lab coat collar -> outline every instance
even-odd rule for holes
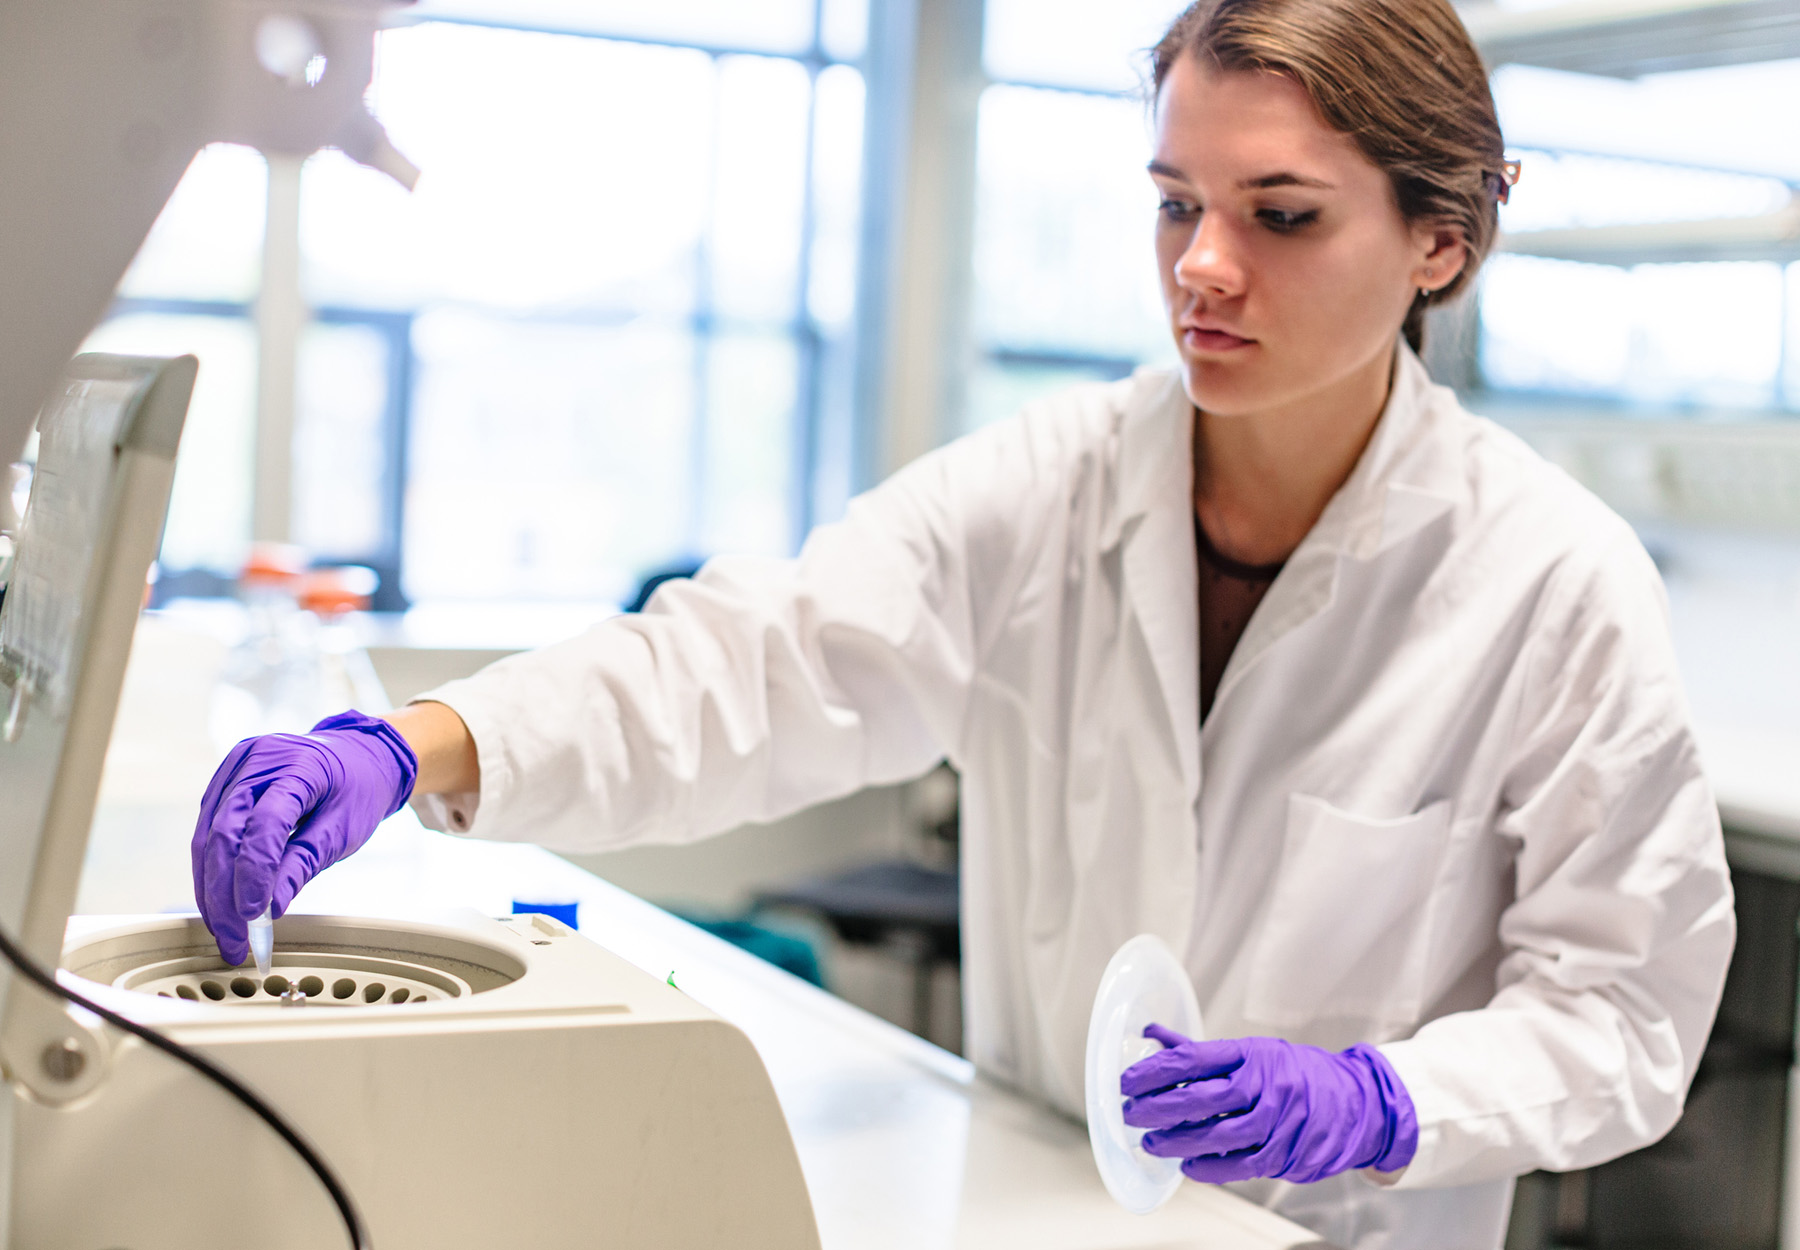
[[[1443,462],[1442,449],[1431,437],[1438,389],[1414,351],[1403,340],[1397,347],[1394,375],[1387,404],[1359,461],[1295,556],[1314,544],[1358,560],[1370,560],[1412,536],[1455,505],[1454,466]]]
[[[1191,499],[1192,456],[1191,449],[1192,404],[1184,390],[1178,370],[1142,369],[1131,380],[1132,390],[1120,422],[1116,505],[1101,528],[1100,541],[1103,551],[1118,547],[1130,525],[1163,504],[1178,490],[1184,501]]]
[[[1125,581],[1163,693],[1190,798],[1198,798],[1201,777],[1198,634],[1198,575],[1192,527],[1192,406],[1175,371],[1145,371],[1138,374],[1121,423],[1117,502],[1100,535],[1103,549],[1121,545]],[[1415,353],[1401,341],[1387,404],[1359,461],[1255,612],[1227,667],[1215,700],[1222,703],[1248,670],[1283,637],[1331,605],[1343,559],[1368,561],[1412,537],[1455,505],[1455,468],[1440,440],[1432,439],[1437,390]]]
[[[1445,489],[1444,468],[1420,443],[1427,432],[1436,387],[1416,354],[1403,340],[1397,345],[1394,377],[1385,409],[1354,471],[1328,506],[1302,548],[1316,544],[1359,559],[1370,559],[1418,531],[1454,504],[1454,494]],[[1178,495],[1183,509],[1191,509],[1192,453],[1191,447],[1192,407],[1176,370],[1145,369],[1132,378],[1133,393],[1121,421],[1117,502],[1100,534],[1102,549],[1111,550],[1122,541],[1131,525]]]
[[[1455,506],[1457,475],[1453,452],[1434,434],[1441,424],[1438,391],[1417,355],[1403,341],[1397,346],[1394,376],[1386,406],[1357,465],[1292,556],[1253,615],[1231,657],[1215,697],[1215,707],[1224,703],[1246,672],[1285,636],[1329,607],[1334,598],[1344,560],[1367,562],[1413,537]]]

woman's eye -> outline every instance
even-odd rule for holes
[[[1190,221],[1198,217],[1200,210],[1198,206],[1190,202],[1165,197],[1159,204],[1159,213],[1168,220],[1182,222]]]
[[[1263,209],[1258,212],[1257,217],[1265,226],[1279,233],[1291,233],[1310,225],[1320,217],[1318,210],[1293,211],[1276,209]]]

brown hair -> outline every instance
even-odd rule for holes
[[[1469,258],[1454,281],[1434,293],[1416,296],[1402,328],[1414,350],[1422,349],[1426,307],[1452,299],[1469,285],[1492,244],[1497,226],[1497,207],[1517,169],[1508,165],[1484,65],[1448,0],[1197,0],[1175,20],[1152,51],[1152,79],[1157,95],[1174,63],[1186,53],[1203,57],[1221,69],[1276,72],[1295,80],[1307,93],[1326,124],[1352,138],[1367,157],[1390,177],[1401,214],[1408,222],[1441,221],[1462,231]]]

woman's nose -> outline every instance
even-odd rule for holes
[[[1190,292],[1229,296],[1241,293],[1244,279],[1243,268],[1236,254],[1235,239],[1228,225],[1217,214],[1204,214],[1197,224],[1188,245],[1176,261],[1175,277],[1179,285]]]

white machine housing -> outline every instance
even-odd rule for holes
[[[80,922],[67,950],[68,983],[222,1063],[280,1109],[344,1176],[378,1250],[529,1247],[805,1248],[819,1245],[806,1188],[781,1110],[757,1053],[738,1028],[545,915],[493,920],[472,913],[450,923],[428,924],[295,915],[278,921],[273,988],[220,965],[209,935],[196,919],[172,917]],[[257,1118],[168,1057],[109,1029],[102,1079],[64,1106],[23,1099],[15,1110],[14,1245],[143,1250],[244,1247],[299,1250],[345,1244],[336,1210],[302,1163]],[[145,968],[157,973],[187,963],[224,990],[222,1001],[186,1001],[117,987]],[[346,998],[286,1008],[275,994],[307,970],[348,969],[357,988]],[[440,971],[454,988],[419,999],[393,987],[392,969]]]

